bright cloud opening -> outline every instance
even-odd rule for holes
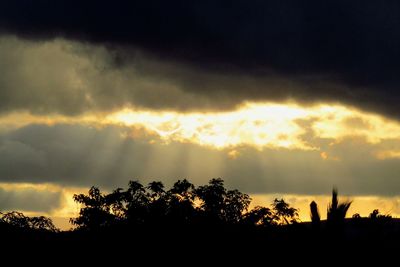
[[[279,148],[308,150],[319,149],[317,146],[306,140],[305,135],[312,137],[331,139],[339,141],[346,137],[361,137],[371,143],[378,143],[385,139],[400,139],[400,124],[394,121],[390,121],[380,116],[353,109],[345,106],[322,104],[311,106],[303,106],[296,104],[257,103],[246,103],[234,111],[214,113],[188,113],[145,111],[126,109],[107,116],[108,122],[134,127],[140,127],[157,135],[166,142],[188,142],[220,149],[241,146],[251,146],[259,149],[268,148]]]

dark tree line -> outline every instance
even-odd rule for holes
[[[210,180],[208,184],[196,187],[186,179],[179,180],[173,184],[171,188],[166,189],[162,182],[156,181],[149,183],[146,187],[137,181],[130,181],[127,189],[118,188],[110,193],[105,193],[95,186],[91,187],[87,194],[74,194],[73,199],[82,206],[77,218],[71,218],[70,222],[79,230],[95,230],[123,226],[163,226],[167,225],[180,226],[252,226],[270,228],[280,225],[290,225],[299,223],[298,209],[292,207],[283,199],[274,199],[273,203],[268,207],[257,206],[250,210],[251,199],[248,195],[237,190],[230,190],[225,188],[223,179],[218,178]],[[323,223],[330,229],[337,231],[343,229],[346,223],[346,216],[351,205],[351,201],[339,202],[337,190],[335,188],[332,193],[332,199],[327,209],[327,222],[322,222],[319,211],[317,203],[312,200],[310,207],[311,224],[313,229],[320,229]],[[50,218],[43,216],[29,217],[20,212],[13,211],[5,213],[0,213],[0,226],[36,231],[59,232]],[[381,214],[377,208],[371,212],[368,218],[362,218],[358,213],[354,214],[350,220],[358,225],[366,223],[370,226],[382,225],[392,221],[392,216]]]
[[[90,188],[88,194],[80,194],[74,195],[74,200],[82,206],[78,218],[71,218],[71,223],[81,229],[95,229],[123,224],[134,225],[155,225],[159,224],[188,225],[209,224],[232,225],[247,225],[270,226],[298,223],[298,210],[292,207],[282,199],[275,199],[270,208],[266,207],[259,207],[249,210],[251,199],[248,195],[236,190],[229,190],[225,188],[223,179],[211,179],[207,185],[196,187],[186,179],[177,181],[168,191],[161,182],[152,182],[145,186],[137,181],[130,181],[127,190],[119,188],[108,194],[101,192],[99,188],[95,187]]]
[[[60,230],[55,226],[50,218],[44,216],[30,217],[24,215],[23,213],[15,211],[10,211],[12,212],[0,213],[0,225],[4,225],[19,229],[32,230],[44,231],[57,232]]]

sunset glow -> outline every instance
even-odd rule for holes
[[[269,148],[278,148],[312,150],[316,150],[320,148],[307,140],[306,136],[330,139],[337,142],[346,137],[360,137],[371,143],[378,143],[384,139],[400,139],[400,124],[394,121],[390,121],[382,117],[343,106],[337,105],[322,104],[313,106],[303,106],[296,104],[258,103],[247,103],[232,111],[213,113],[188,113],[143,111],[126,109],[107,116],[106,121],[132,127],[139,127],[158,136],[166,142],[188,142],[220,149],[238,146],[251,146],[258,149]]]

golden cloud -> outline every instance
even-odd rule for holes
[[[92,127],[121,126],[130,130],[121,137],[141,138],[150,136],[150,143],[161,141],[167,143],[174,142],[191,143],[216,149],[227,149],[231,151],[237,148],[248,146],[261,150],[265,148],[278,149],[320,150],[319,143],[312,140],[316,138],[331,140],[330,144],[336,144],[347,138],[361,138],[371,144],[377,144],[385,140],[400,140],[400,123],[375,114],[369,113],[342,105],[320,104],[309,106],[304,106],[294,103],[262,103],[248,102],[239,106],[236,110],[220,112],[196,112],[158,111],[127,108],[111,113],[90,113],[72,117],[57,115],[43,116],[26,113],[13,113],[0,118],[0,130],[17,128],[30,124],[41,124],[52,125],[60,123],[67,124],[84,124]],[[397,157],[394,152],[382,152],[376,156],[380,159]],[[321,159],[327,159],[329,154],[321,154]]]
[[[220,149],[242,146],[251,146],[259,149],[268,148],[279,148],[309,150],[319,150],[318,145],[305,140],[307,134],[320,138],[331,139],[335,142],[339,142],[347,137],[361,137],[371,144],[375,144],[387,139],[400,139],[400,124],[375,114],[368,113],[341,105],[320,104],[312,106],[302,106],[292,103],[279,104],[275,103],[245,103],[236,110],[228,112],[210,113],[189,113],[145,111],[126,109],[107,116],[107,121],[111,123],[120,124],[131,127],[141,127],[157,135],[166,142],[188,142]],[[308,128],[304,126],[304,122],[308,122],[310,126]]]
[[[400,151],[398,150],[385,150],[383,151],[379,151],[375,153],[376,158],[380,160],[391,159],[400,159]]]

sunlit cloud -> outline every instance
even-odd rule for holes
[[[317,114],[314,114],[316,121],[314,122],[312,127],[317,137],[333,139],[339,141],[347,137],[364,137],[368,143],[378,143],[385,139],[400,139],[400,125],[397,121],[390,120],[375,114],[369,113],[343,106],[335,105],[336,106],[323,105],[316,109]]]
[[[320,150],[320,144],[314,140],[315,138],[331,140],[331,145],[339,143],[346,138],[360,138],[371,144],[377,144],[385,140],[400,140],[400,124],[396,121],[385,118],[381,116],[341,105],[323,104],[309,105],[305,106],[295,103],[264,103],[246,102],[234,110],[217,112],[187,112],[146,110],[135,108],[127,108],[111,113],[88,113],[78,116],[71,117],[57,114],[45,116],[33,115],[26,112],[12,113],[0,117],[0,130],[15,129],[30,124],[43,124],[47,125],[64,124],[81,124],[93,127],[103,127],[113,125],[127,128],[122,137],[140,138],[144,136],[151,137],[148,142],[153,143],[158,140],[167,143],[175,142],[196,144],[217,149],[227,149],[231,151],[238,147],[249,146],[261,150],[266,148],[281,149]],[[378,159],[394,158],[398,157],[396,153],[386,151],[376,155]],[[336,159],[325,152],[321,152],[321,159]],[[231,153],[230,157],[236,159],[237,155]]]
[[[238,150],[234,149],[228,152],[228,157],[232,159],[237,159],[235,158],[239,157],[240,153]]]
[[[398,150],[385,150],[383,151],[379,151],[375,153],[376,158],[380,160],[391,159],[400,159],[400,151]]]
[[[241,146],[251,146],[259,149],[268,148],[275,149],[279,148],[309,150],[319,150],[318,144],[310,142],[306,135],[318,138],[332,139],[332,143],[339,142],[347,137],[360,137],[373,144],[389,139],[400,139],[400,124],[395,121],[391,121],[377,115],[364,112],[341,105],[320,104],[312,106],[303,106],[292,103],[285,104],[271,103],[245,103],[236,110],[228,112],[210,113],[188,113],[143,111],[131,109],[126,109],[107,116],[107,121],[132,127],[141,127],[153,133],[166,142],[188,142],[219,149],[229,148]],[[321,154],[322,159],[328,159],[328,153]]]
[[[328,159],[328,155],[327,152],[321,152],[320,155],[322,159],[327,160]]]
[[[299,137],[306,132],[294,121],[298,118],[305,117],[304,110],[277,105],[271,106],[250,105],[233,112],[211,113],[193,113],[185,114],[174,112],[168,112],[156,113],[149,111],[146,112],[125,110],[112,115],[109,118],[111,122],[120,123],[130,126],[140,126],[156,134],[165,141],[172,141],[196,143],[200,145],[213,147],[218,149],[244,145],[249,145],[259,148],[268,147],[281,147],[290,148],[313,149],[310,146],[303,142]]]
[[[75,116],[73,117],[55,114],[52,114],[44,116],[38,115],[34,115],[28,112],[13,112],[0,116],[0,131],[7,131],[16,129],[32,124],[42,124],[52,126],[50,125],[63,124],[80,124],[93,126],[100,127],[105,124],[104,117],[107,115],[100,113],[92,113],[84,114],[80,116]]]
[[[27,190],[43,191],[52,192],[59,192],[61,189],[61,187],[57,185],[46,183],[37,184],[27,183],[7,183],[3,182],[1,183],[0,184],[0,188],[8,191]]]
[[[323,151],[320,153],[320,157],[324,160],[330,160],[339,161],[340,159],[339,157],[330,155],[330,154],[327,153],[329,152]]]

